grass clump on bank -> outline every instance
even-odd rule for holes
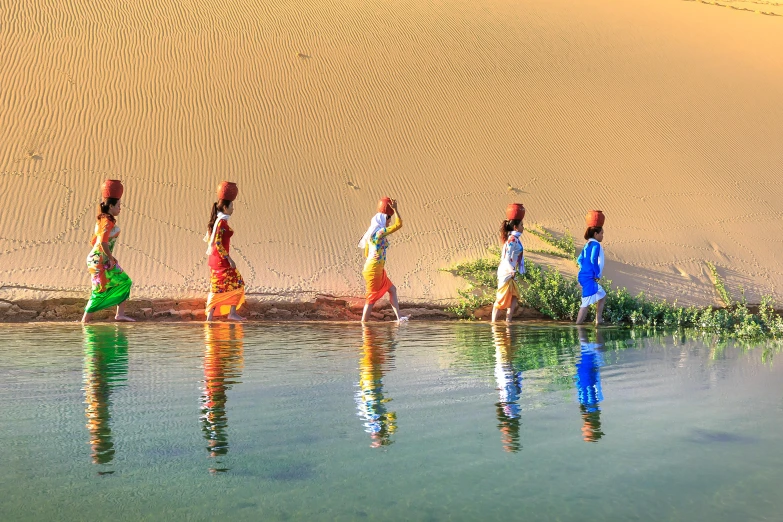
[[[532,228],[525,230],[529,233],[537,237],[552,248],[546,249],[532,249],[528,252],[555,256],[572,260],[576,263],[577,255],[574,238],[567,229],[565,233],[561,238],[556,237],[550,232],[535,224]]]
[[[757,310],[753,311],[744,298],[734,302],[714,266],[708,263],[714,286],[726,308],[689,306],[685,307],[660,299],[650,297],[643,293],[632,295],[624,288],[613,288],[610,281],[602,279],[601,283],[607,293],[603,320],[613,324],[653,328],[693,328],[706,332],[747,339],[769,336],[777,338],[783,336],[783,318],[775,312],[773,299],[767,295],[762,298]],[[575,321],[581,302],[581,290],[576,278],[565,275],[555,268],[541,266],[525,259],[525,276],[517,276],[521,295],[520,304],[539,311],[553,320]],[[496,273],[499,262],[499,249],[491,248],[487,257],[457,264],[443,270],[468,280],[468,285],[458,291],[460,302],[448,310],[463,318],[474,318],[474,310],[494,303],[497,284]]]

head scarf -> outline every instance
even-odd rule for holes
[[[387,222],[388,218],[386,214],[382,213],[377,213],[372,219],[369,227],[364,235],[358,244],[358,248],[363,249],[368,245],[371,238],[376,232],[386,227]]]

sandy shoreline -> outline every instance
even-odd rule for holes
[[[320,296],[311,301],[297,302],[263,301],[250,298],[240,311],[249,321],[360,321],[364,300],[359,298],[340,298],[329,296]],[[71,298],[45,300],[23,300],[15,302],[0,300],[0,323],[80,321],[87,299]],[[127,301],[126,314],[140,322],[204,321],[206,317],[204,310],[205,299],[161,300],[138,299]],[[402,302],[401,307],[403,314],[414,320],[456,320],[457,316],[439,305]],[[373,321],[394,321],[395,315],[387,302],[381,303],[373,314]],[[523,308],[514,316],[521,319],[546,319],[543,315],[533,310]],[[95,312],[94,322],[113,322],[114,309]],[[489,314],[489,309],[483,309],[475,315],[486,320]]]

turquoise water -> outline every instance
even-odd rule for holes
[[[305,520],[781,520],[783,500],[778,492],[783,481],[783,354],[776,359],[773,345],[748,348],[669,335],[650,337],[623,331],[518,324],[509,329],[482,324],[414,323],[400,327],[380,323],[364,330],[359,324],[293,323],[240,325],[5,325],[0,327],[0,399],[4,416],[0,429],[0,520]]]

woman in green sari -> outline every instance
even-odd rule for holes
[[[118,180],[106,180],[102,187],[102,201],[100,205],[100,210],[91,243],[93,247],[87,258],[87,265],[91,276],[92,286],[91,296],[86,306],[82,322],[89,322],[94,312],[117,305],[116,321],[133,322],[133,319],[125,315],[124,304],[129,297],[132,281],[119,265],[112,253],[119,235],[120,229],[116,222],[116,218],[119,214],[121,209],[120,199],[123,192],[123,185]]]

